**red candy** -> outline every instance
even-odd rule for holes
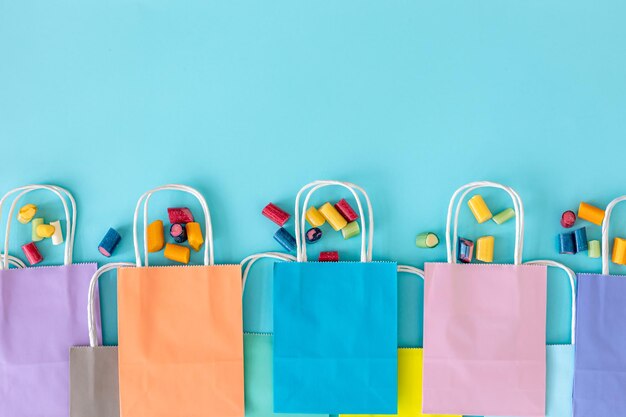
[[[576,214],[572,211],[565,211],[562,215],[560,223],[561,223],[562,227],[566,228],[570,228],[575,224],[576,218]]]
[[[345,199],[341,199],[335,206],[336,210],[347,220],[345,221],[351,222],[355,221],[359,216],[353,209]]]
[[[278,225],[282,227],[286,223],[290,217],[290,215],[280,208],[272,203],[270,203],[262,209],[262,214],[271,220]]]
[[[171,224],[180,223],[184,224],[194,222],[194,218],[189,208],[183,207],[179,207],[177,208],[167,208],[168,212],[169,220]]]
[[[321,251],[319,255],[318,261],[321,262],[338,262],[339,260],[339,256],[337,251]]]
[[[43,259],[43,258],[34,242],[29,243],[24,245],[23,244],[22,249],[30,265],[34,265],[40,263]]]

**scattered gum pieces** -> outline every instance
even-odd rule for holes
[[[416,246],[420,248],[432,248],[436,247],[439,243],[439,238],[435,233],[429,232],[424,232],[426,233],[421,233],[417,235],[416,240]]]
[[[43,238],[48,238],[52,237],[55,232],[55,227],[51,225],[47,224],[41,224],[37,226],[36,231],[37,235]]]
[[[31,240],[35,242],[40,241],[44,238],[43,237],[38,235],[37,230],[38,226],[43,224],[43,218],[33,218],[32,221],[32,227]]]
[[[199,223],[195,222],[191,222],[186,225],[187,239],[189,244],[194,251],[198,252],[204,242],[204,240],[201,229]]]
[[[476,243],[477,244],[476,259],[480,261],[489,263],[493,262],[494,246],[494,242],[495,240],[493,236],[483,236],[478,239]]]
[[[28,261],[31,266],[39,263],[44,260],[36,245],[33,241],[29,243],[24,245],[23,244],[22,249]]]
[[[603,220],[605,215],[605,211],[599,208],[584,202],[581,202],[579,206],[578,215],[579,218],[585,220],[597,225],[602,225]]]
[[[188,247],[169,243],[165,245],[164,257],[168,259],[179,263],[188,264],[190,259],[190,250]]]
[[[325,219],[331,226],[336,232],[344,228],[348,223],[346,219],[339,213],[335,207],[328,202],[327,202],[319,208],[319,211]]]
[[[341,230],[344,240],[346,240],[356,236],[360,234],[360,229],[359,225],[357,221],[353,221],[349,223],[342,229]]]
[[[163,249],[164,245],[164,228],[162,220],[155,220],[148,225],[147,232],[147,245],[149,253],[157,252]]]
[[[56,246],[62,244],[64,240],[63,237],[61,226],[61,224],[59,220],[51,222],[49,224],[55,228],[54,234],[51,236],[52,242],[52,244]]]
[[[620,237],[615,237],[614,239],[612,255],[612,262],[616,264],[622,265],[626,265],[626,239],[618,238]]]
[[[562,214],[560,222],[561,226],[565,228],[572,228],[575,223],[576,219],[576,215],[573,211],[569,210],[562,213]]]
[[[588,242],[588,256],[591,258],[599,258],[601,255],[601,248],[600,241],[598,240],[591,240],[589,241]]]
[[[35,215],[37,211],[37,206],[33,204],[27,204],[20,208],[18,212],[17,218],[20,223],[25,224],[26,224],[32,220]]]
[[[504,210],[493,216],[492,220],[497,224],[500,225],[515,217],[515,213],[514,209],[510,208],[508,208]]]
[[[476,219],[478,223],[483,223],[488,220],[492,218],[492,214],[482,197],[482,196],[477,194],[472,197],[468,202],[468,206]]]
[[[316,207],[312,206],[306,211],[305,217],[308,223],[313,227],[319,227],[323,225],[326,221],[324,217],[318,210]]]

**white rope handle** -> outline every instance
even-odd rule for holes
[[[406,273],[413,274],[419,277],[423,280],[424,278],[424,271],[421,269],[412,266],[406,265],[398,265],[397,268],[397,272],[400,273]]]
[[[4,256],[4,260],[0,265],[0,269],[8,269],[9,259],[9,254],[8,256],[10,231],[15,208],[20,199],[25,195],[33,191],[40,190],[49,190],[58,196],[62,203],[66,219],[66,231],[64,255],[64,265],[68,265],[72,263],[77,211],[75,199],[69,191],[61,187],[53,185],[29,185],[21,187],[15,188],[4,195],[0,200],[0,214],[3,205],[7,198],[18,192],[21,192],[13,201],[10,207],[5,232],[5,239],[4,243],[5,247]],[[72,211],[72,219],[70,216],[66,200],[66,196],[70,200]]]
[[[88,315],[88,328],[90,344],[91,347],[97,347],[99,343],[98,339],[94,301],[95,294],[95,290],[97,286],[99,277],[108,271],[122,267],[134,267],[135,263],[123,262],[115,262],[113,263],[105,264],[97,270],[91,278],[88,293],[87,313]]]
[[[15,266],[15,267],[19,269],[23,269],[26,268],[26,264],[20,259],[14,256],[9,256],[9,265]],[[4,255],[0,255],[0,262],[4,262]]]
[[[247,280],[250,270],[254,263],[261,259],[266,258],[270,258],[277,259],[285,261],[295,261],[298,259],[292,255],[286,253],[278,252],[265,252],[251,255],[243,259],[240,263],[242,267],[246,266],[242,271],[242,296],[245,292]]]
[[[516,227],[515,242],[514,263],[520,266],[522,258],[524,233],[524,211],[521,199],[515,190],[507,186],[498,183],[487,181],[477,181],[465,185],[456,190],[451,199],[448,208],[446,226],[446,239],[447,259],[449,263],[457,263],[456,254],[458,242],[458,219],[462,203],[470,192],[480,188],[495,188],[504,190],[512,198],[515,214]],[[453,207],[459,193],[463,193],[457,203],[454,218],[454,226],[452,240],[450,235]]]
[[[523,263],[526,265],[542,265],[554,267],[561,269],[566,272],[569,278],[571,293],[572,316],[571,323],[571,343],[575,344],[576,313],[576,276],[574,271],[570,268],[561,263],[555,261],[549,260],[535,260]]]
[[[212,223],[209,209],[205,199],[199,191],[189,186],[178,184],[169,184],[154,188],[144,193],[138,200],[134,214],[133,227],[133,234],[136,264],[137,268],[142,266],[139,247],[137,226],[140,206],[144,203],[143,218],[143,241],[145,260],[145,266],[148,266],[148,251],[147,240],[148,218],[148,206],[149,200],[153,194],[159,191],[168,190],[182,191],[192,195],[198,200],[204,213],[205,221],[205,237],[204,260],[204,265],[214,265],[213,236]]]
[[[602,275],[609,275],[609,234],[610,220],[611,214],[615,206],[619,203],[626,200],[626,195],[614,199],[606,206],[605,214],[602,225],[602,243],[601,247],[602,255]]]
[[[330,180],[318,180],[310,183],[301,188],[296,197],[295,204],[295,227],[297,254],[297,262],[303,262],[307,261],[305,232],[306,233],[305,215],[310,199],[315,191],[321,188],[329,186],[339,186],[348,189],[352,194],[356,201],[361,221],[361,262],[369,262],[372,260],[373,238],[374,225],[372,205],[368,195],[363,188],[352,183]],[[365,198],[368,210],[369,227],[366,227],[364,213],[360,198],[356,191],[359,191]],[[309,189],[303,203],[302,216],[300,213],[300,199],[302,194]],[[366,236],[369,228],[369,239],[366,244]]]

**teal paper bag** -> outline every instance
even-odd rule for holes
[[[244,334],[244,358],[245,380],[245,417],[324,417],[329,415],[311,414],[275,414],[273,411],[273,386],[272,363],[273,339],[271,334]]]

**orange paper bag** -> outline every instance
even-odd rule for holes
[[[121,415],[134,417],[171,416],[201,416],[244,417],[242,300],[241,269],[239,265],[213,265],[212,238],[209,212],[205,201],[197,191],[186,186],[168,185],[148,192],[141,197],[136,208],[155,191],[162,189],[175,189],[189,192],[198,198],[205,213],[207,234],[204,266],[177,266],[155,267],[142,266],[135,233],[135,248],[138,268],[120,268],[118,278],[119,366]],[[144,215],[144,231],[147,220]]]

